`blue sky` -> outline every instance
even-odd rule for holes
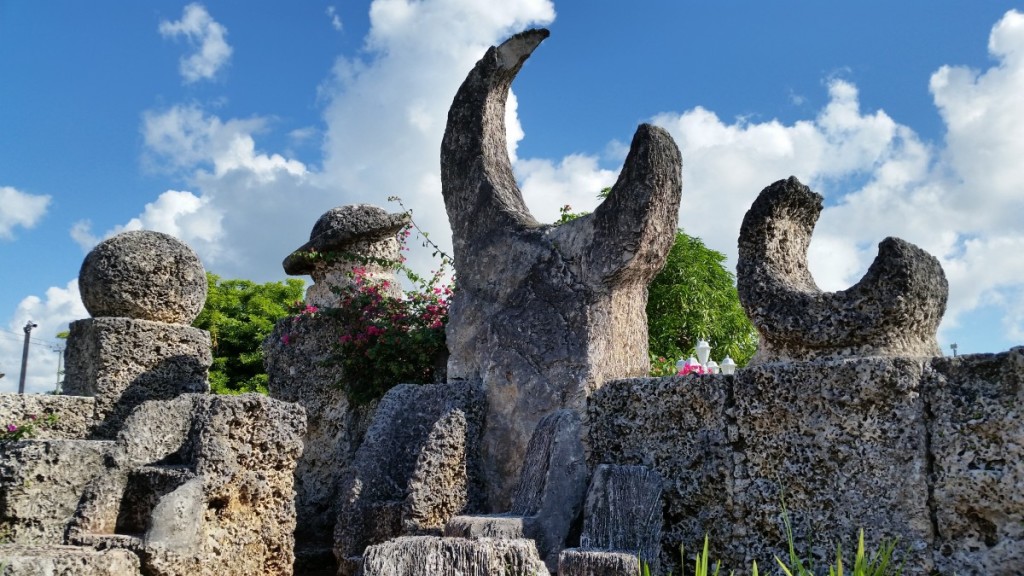
[[[57,369],[52,337],[72,319],[85,317],[75,281],[83,256],[94,243],[123,229],[150,228],[174,234],[196,248],[210,272],[262,281],[282,279],[281,259],[305,240],[316,217],[333,206],[365,201],[386,206],[388,195],[401,195],[433,237],[447,243],[448,230],[440,195],[438,152],[448,105],[460,81],[487,47],[526,27],[545,26],[553,31],[514,83],[509,125],[510,152],[527,202],[539,220],[555,220],[562,204],[590,210],[597,191],[613,182],[636,124],[653,121],[671,130],[684,155],[684,186],[680,225],[734,260],[740,219],[758,192],[775,180],[794,174],[827,197],[809,254],[820,287],[835,291],[855,283],[871,263],[879,240],[892,234],[918,244],[941,260],[951,284],[949,309],[939,335],[944,348],[957,341],[961,352],[996,352],[1024,342],[1024,209],[1024,5],[1018,1],[765,2],[473,0],[277,2],[40,2],[0,0],[0,373],[0,392],[16,388],[23,326],[30,318],[41,325],[33,334],[29,389],[51,389]]]

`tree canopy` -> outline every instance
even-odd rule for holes
[[[210,372],[210,385],[213,393],[232,394],[247,392],[266,392],[268,379],[263,362],[261,344],[273,329],[278,320],[293,313],[292,305],[304,297],[304,280],[296,279],[260,284],[247,280],[223,280],[215,274],[207,273],[208,295],[203,309],[192,326],[210,331],[213,350],[213,362]]]

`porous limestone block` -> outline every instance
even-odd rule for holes
[[[3,568],[3,576],[136,576],[141,574],[140,559],[130,551],[119,549],[100,550],[74,546],[35,546],[12,544],[0,545],[0,564]]]
[[[91,428],[95,411],[95,399],[90,397],[43,394],[0,394],[0,426],[5,426],[9,424],[20,425],[32,416],[37,417],[37,423],[34,428],[33,439],[83,439],[87,437]],[[40,424],[46,419],[46,425]],[[52,415],[53,420],[47,420]]]
[[[934,537],[928,502],[928,442],[921,382],[924,360],[896,357],[877,357],[848,360],[774,363],[745,368],[735,377],[728,433],[735,451],[731,509],[722,511],[722,520],[733,525],[731,537],[716,539],[723,558],[734,558],[733,567],[748,567],[753,559],[762,565],[785,550],[785,537],[780,519],[783,504],[789,513],[797,546],[805,547],[814,542],[807,554],[820,566],[833,560],[838,544],[845,550],[855,549],[858,531],[863,528],[868,549],[877,549],[881,540],[898,538],[908,574],[926,574],[932,569],[930,550]],[[702,535],[687,541],[699,546]],[[715,501],[703,505],[716,508]]]
[[[477,510],[481,492],[476,454],[485,406],[479,382],[453,382],[448,384],[395,386],[382,398],[366,436],[343,480],[338,515],[334,535],[334,551],[343,575],[358,568],[358,558],[366,547],[403,534],[430,532],[439,533],[446,521],[456,514]]]
[[[94,438],[113,438],[133,409],[147,400],[167,400],[185,393],[209,392],[208,370],[212,362],[210,334],[206,331],[188,326],[167,324],[145,320],[112,317],[79,320],[71,323],[66,353],[65,394],[95,397],[96,423]]]
[[[692,546],[701,542],[708,531],[716,542],[730,539],[732,529],[734,447],[729,437],[730,426],[736,428],[726,412],[730,403],[732,376],[697,376],[691,375],[666,378],[627,379],[609,382],[590,398],[587,415],[588,433],[586,440],[590,462],[595,466],[603,462],[645,466],[656,470],[664,479],[663,505],[664,523],[661,541],[665,543],[660,558],[665,573],[670,567],[678,574],[678,544]]]
[[[0,443],[0,531],[14,543],[42,545],[63,544],[65,531],[74,514],[85,486],[92,480],[106,472],[105,460],[113,451],[113,442],[76,440],[26,440]]]
[[[333,562],[333,532],[338,513],[336,506],[343,472],[353,460],[356,450],[362,442],[376,407],[376,402],[363,406],[351,405],[338,380],[344,377],[337,364],[330,361],[335,353],[334,345],[341,331],[339,321],[328,313],[291,317],[280,320],[263,344],[264,362],[269,378],[268,387],[269,395],[282,401],[299,403],[306,410],[307,422],[303,452],[296,465],[295,478],[297,520],[296,553],[301,565],[309,555],[311,561],[321,564]]]
[[[640,561],[637,555],[624,552],[573,548],[563,550],[559,556],[558,576],[635,576],[640,573]],[[651,574],[661,574],[652,570]]]
[[[399,537],[367,548],[363,561],[363,576],[491,576],[499,574],[505,576],[550,576],[549,572],[539,556],[532,540],[446,538],[426,536]]]
[[[661,497],[663,480],[658,472],[645,466],[631,466],[602,464],[595,469],[587,494],[584,510],[584,519],[580,542],[582,547],[626,552],[635,558],[644,559],[654,575],[661,573],[659,560],[663,519]]]
[[[933,497],[937,533],[935,559],[936,568],[943,574],[983,574],[1005,576],[1020,574],[1024,565],[1024,416],[1024,346],[999,354],[981,354],[933,360],[926,384],[929,402],[931,447],[934,457],[933,471],[934,481]]]

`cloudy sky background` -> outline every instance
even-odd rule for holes
[[[859,281],[885,236],[900,236],[938,256],[950,282],[950,304],[939,335],[945,351],[955,341],[961,352],[996,352],[1024,342],[1024,74],[1024,14],[1016,2],[865,2],[839,7],[787,0],[776,3],[734,2],[727,7],[664,0],[645,3],[446,0],[388,0],[289,4],[282,2],[63,2],[60,9],[16,0],[0,3],[0,349],[0,392],[16,391],[25,323],[33,320],[28,389],[37,392],[53,389],[58,367],[55,334],[86,315],[75,281],[83,256],[95,243],[120,231],[146,228],[174,234],[196,249],[208,270],[227,278],[282,280],[281,259],[306,240],[315,218],[333,206],[366,201],[389,207],[386,197],[399,194],[434,240],[451,244],[440,191],[438,152],[448,107],[459,84],[487,47],[526,27],[548,26],[552,31],[515,82],[509,108],[509,148],[527,203],[539,221],[557,220],[559,206],[593,209],[597,191],[613,183],[636,124],[650,121],[669,129],[682,151],[685,168],[680,225],[734,261],[739,222],[759,190],[778,179],[795,175],[827,198],[811,247],[811,268],[821,289],[837,291]],[[420,269],[430,269],[429,252],[415,256]]]

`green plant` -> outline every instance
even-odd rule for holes
[[[401,251],[408,251],[407,242],[413,231],[417,232],[425,247],[432,248],[434,257],[440,257],[440,265],[428,278],[417,274],[405,264],[404,255],[395,261],[352,254],[316,254],[317,258],[338,258],[357,263],[350,273],[351,285],[334,288],[340,299],[336,308],[318,310],[308,307],[304,310],[305,315],[324,314],[336,318],[340,329],[331,362],[342,368],[343,378],[339,383],[354,404],[364,404],[379,398],[398,383],[428,383],[434,381],[446,356],[445,326],[448,319],[448,305],[453,293],[453,283],[446,286],[443,282],[451,265],[451,259],[410,217],[410,225],[400,233]],[[400,273],[414,288],[397,292],[389,282],[372,279],[366,267],[371,264]],[[281,338],[284,345],[289,343],[287,334]],[[404,208],[399,198],[390,197]]]
[[[7,423],[0,432],[0,442],[10,442],[33,437],[36,435],[38,429],[48,429],[53,427],[60,418],[54,414],[48,414],[41,418],[34,414],[29,414],[22,418],[21,422],[17,423]]]

